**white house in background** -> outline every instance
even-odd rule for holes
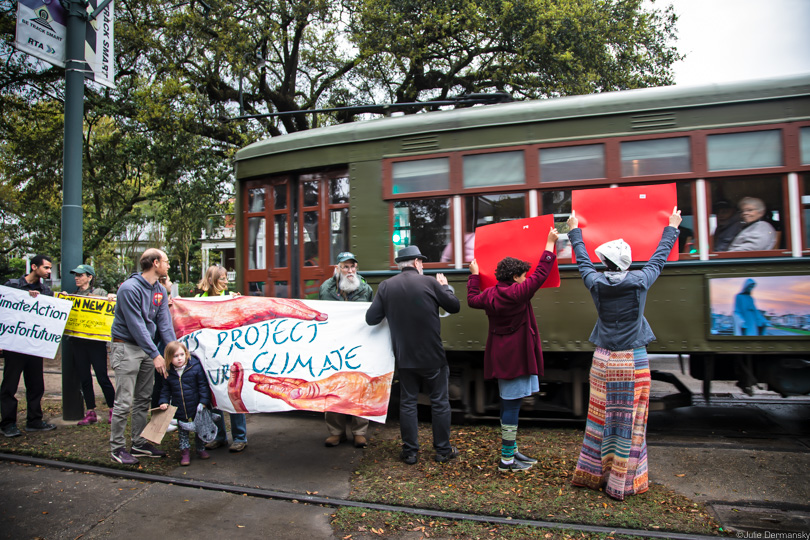
[[[236,281],[236,273],[235,269],[236,263],[236,236],[234,214],[218,214],[209,216],[212,223],[217,222],[222,224],[216,227],[212,226],[201,232],[202,263],[201,278],[210,265],[211,252],[218,252],[221,265],[227,269],[229,282]]]

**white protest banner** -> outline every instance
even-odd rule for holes
[[[294,410],[333,411],[385,422],[394,368],[394,359],[387,322],[371,328],[365,322],[365,313],[370,304],[361,302],[339,302],[239,296],[230,298],[174,299],[171,311],[176,333],[189,349],[201,359],[218,408],[230,412],[276,412]]]
[[[72,302],[40,294],[35,297],[30,296],[29,291],[0,286],[0,349],[49,358],[54,358],[72,307]]]

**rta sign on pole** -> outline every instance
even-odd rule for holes
[[[64,142],[63,147],[63,190],[61,244],[62,291],[69,293],[75,291],[75,284],[68,270],[84,263],[83,250],[82,164],[83,144],[83,103],[85,79],[90,79],[109,87],[114,87],[113,40],[113,4],[110,0],[18,0],[17,34],[15,44],[18,49],[54,65],[65,68]],[[68,339],[62,343],[62,400],[64,420],[77,420],[83,417],[83,404],[72,356],[71,343]]]
[[[69,13],[59,0],[18,0],[18,5],[15,46],[19,50],[32,55],[53,65],[65,68],[66,63],[67,19]],[[84,7],[79,3],[70,3],[71,9],[77,9],[76,15],[88,22],[84,38],[84,66],[86,77],[110,88],[114,88],[113,43],[114,45],[113,2],[106,3],[97,14],[98,0],[92,0]],[[95,18],[90,19],[92,14],[96,14]]]

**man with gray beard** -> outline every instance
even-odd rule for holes
[[[337,257],[337,262],[333,276],[322,284],[319,291],[319,300],[335,301],[372,302],[373,292],[370,286],[357,272],[358,264],[355,255],[350,252],[340,252]],[[325,446],[330,447],[338,446],[346,437],[346,426],[351,420],[351,428],[354,440],[354,446],[358,448],[365,448],[367,444],[366,435],[369,421],[363,418],[334,412],[325,412],[325,419],[330,436],[325,440]]]

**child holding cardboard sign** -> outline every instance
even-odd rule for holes
[[[164,356],[168,374],[161,392],[160,401],[160,408],[165,411],[170,403],[178,408],[174,416],[178,422],[178,434],[181,453],[180,466],[188,466],[190,462],[190,442],[188,424],[193,421],[200,408],[210,406],[211,396],[204,370],[198,358],[191,355],[185,345],[177,341],[172,341],[166,347]],[[209,459],[210,456],[205,449],[205,442],[195,433],[195,446],[197,454],[200,459]]]

